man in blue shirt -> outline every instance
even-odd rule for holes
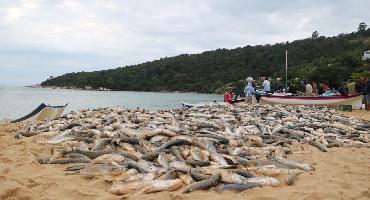
[[[244,90],[245,96],[245,102],[248,104],[252,104],[252,99],[255,92],[255,91],[252,84],[253,78],[249,77],[246,79],[247,83],[247,84]]]

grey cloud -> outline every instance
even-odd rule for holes
[[[370,1],[350,0],[335,1],[323,0],[312,1],[308,0],[287,1],[277,0],[207,0],[199,1],[193,0],[181,1],[165,0],[139,1],[129,0],[125,1],[117,0],[67,0],[61,1],[39,0],[0,1],[0,83],[37,83],[52,75],[60,75],[64,73],[76,71],[92,71],[134,64],[161,58],[167,56],[173,56],[183,53],[197,53],[218,48],[233,48],[248,45],[264,44],[288,41],[309,37],[315,29],[322,35],[331,36],[343,32],[350,32],[355,30],[360,22],[369,22],[370,16],[368,9],[370,5]]]

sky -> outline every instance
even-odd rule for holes
[[[91,71],[121,67],[146,62],[169,56],[174,56],[186,53],[191,54],[219,48],[226,48],[230,49],[250,45],[258,45],[271,44],[310,37],[313,31],[318,31],[320,35],[329,36],[356,31],[360,21],[370,25],[370,0],[364,0],[295,0],[172,0],[0,0],[0,85],[29,85],[39,83],[51,76],[57,76],[68,72]]]

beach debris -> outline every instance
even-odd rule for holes
[[[36,161],[41,164],[65,164],[65,174],[72,175],[78,174],[89,179],[100,176],[113,184],[106,191],[118,195],[130,195],[163,191],[179,191],[186,193],[196,190],[214,189],[220,192],[230,190],[239,192],[257,187],[278,186],[282,184],[293,185],[299,174],[315,170],[312,164],[298,160],[289,159],[289,154],[302,152],[309,153],[303,146],[310,145],[325,153],[334,147],[369,147],[370,122],[338,115],[329,107],[269,105],[239,105],[213,104],[184,109],[150,111],[141,108],[129,109],[120,107],[89,109],[68,113],[56,120],[28,123],[25,129],[16,133],[16,138],[33,137],[37,140],[41,139],[54,146],[51,151],[51,155],[36,155]]]
[[[289,174],[287,178],[286,179],[286,184],[290,186],[293,185],[297,178],[300,172],[289,172]]]
[[[207,179],[190,184],[183,189],[182,193],[187,193],[195,190],[204,189],[208,189],[212,187],[217,185],[221,179],[221,174],[217,173]]]
[[[164,191],[173,191],[177,190],[183,186],[183,181],[180,179],[175,179],[171,180],[148,180],[129,182],[125,183],[121,182],[114,182],[113,184],[107,191],[113,194],[120,195],[132,194],[149,193]]]

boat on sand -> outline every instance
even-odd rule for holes
[[[308,105],[329,106],[333,106],[331,107],[342,105],[351,105],[353,109],[360,109],[362,105],[362,96],[357,94],[351,95],[342,95],[320,96],[296,96],[277,94],[270,94],[268,95],[262,95],[260,98],[259,103],[266,104],[274,104],[297,105]],[[198,103],[194,104],[182,102],[183,107],[195,107],[204,106],[212,104],[221,104],[219,103],[225,104],[225,102],[220,102]],[[239,99],[239,100],[233,103],[239,103],[245,101],[243,99]]]
[[[320,96],[293,96],[277,95],[273,95],[261,96],[260,101],[260,103],[265,104],[276,104],[297,105],[311,105],[330,106],[347,105],[351,105],[353,110],[354,109],[360,109],[362,105],[362,96],[357,94],[353,94],[355,95],[342,95]]]
[[[61,115],[68,104],[67,104],[63,106],[52,106],[42,103],[34,110],[30,113],[18,119],[12,121],[13,123],[17,122],[26,121],[31,121],[35,120],[37,121],[48,120],[52,120],[57,118]]]

